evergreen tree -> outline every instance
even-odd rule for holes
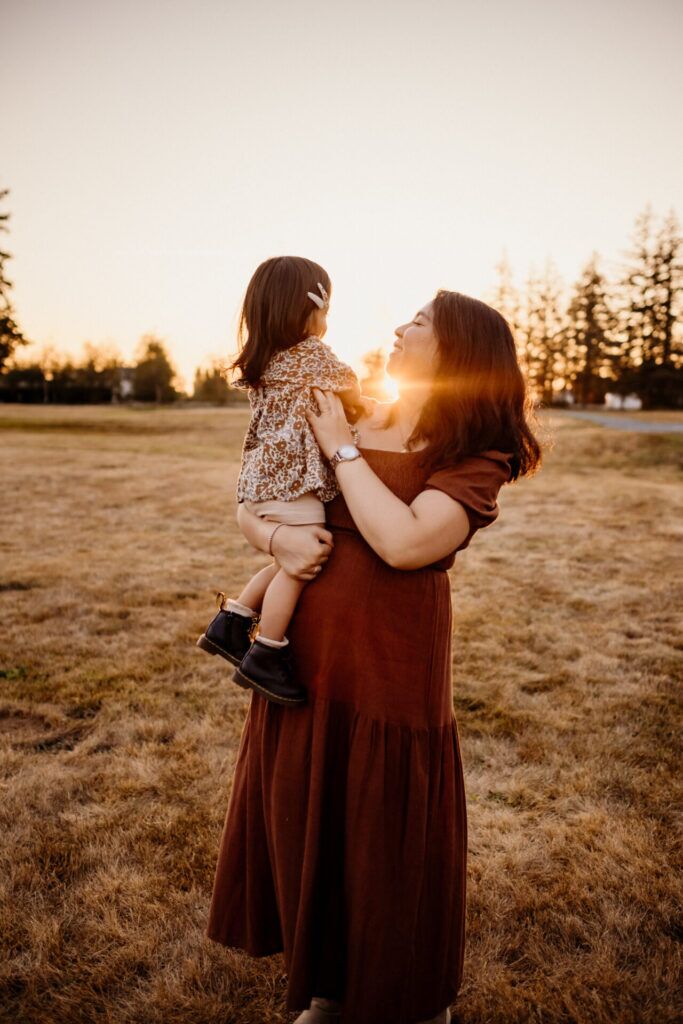
[[[598,255],[594,252],[590,260],[585,266],[579,281],[575,284],[569,305],[565,332],[569,373],[576,401],[580,404],[603,401],[606,388],[606,379],[611,376],[611,360],[614,353],[611,346],[616,325],[615,318],[610,305],[606,280],[598,268]]]
[[[178,396],[172,384],[177,374],[168,356],[162,341],[150,333],[141,339],[140,356],[134,370],[134,399],[141,401],[153,401],[158,403],[173,401]]]
[[[648,204],[636,220],[632,246],[625,254],[627,258],[618,286],[620,301],[620,348],[618,362],[621,391],[636,391],[647,409],[657,406],[678,407],[683,403],[683,367],[681,363],[682,350],[680,340],[680,297],[683,292],[683,268],[681,264],[681,247],[683,242],[675,215],[671,210],[659,231],[654,231],[652,207]]]
[[[506,250],[504,250],[500,260],[495,267],[497,275],[497,283],[490,296],[490,303],[507,321],[516,339],[520,337],[523,330],[520,294],[514,283],[513,276]]]
[[[9,296],[9,292],[13,283],[7,278],[5,265],[12,255],[0,249],[0,371],[17,346],[27,343],[14,318],[15,314]],[[10,215],[3,212],[0,216],[0,230],[7,232],[9,230],[7,223]],[[9,194],[9,189],[1,189],[0,194],[0,202]]]
[[[565,319],[561,309],[562,283],[551,260],[547,260],[543,276],[538,276],[532,268],[527,279],[526,311],[520,333],[521,347],[520,359],[531,388],[537,400],[546,405],[550,405],[557,389],[554,384],[566,382],[568,367],[565,352]]]
[[[675,212],[671,209],[665,219],[657,235],[654,253],[654,274],[657,290],[657,333],[661,348],[661,362],[663,366],[674,365],[680,366],[683,361],[683,323],[681,319],[683,287],[683,238]]]
[[[205,370],[197,368],[195,374],[192,398],[197,401],[204,401],[219,405],[224,405],[231,401],[231,390],[225,376],[225,370],[218,361],[214,360],[209,368]]]
[[[621,350],[618,362],[619,371],[624,374],[655,360],[656,352],[657,320],[656,283],[653,232],[653,216],[651,207],[648,203],[642,213],[637,216],[633,234],[632,247],[625,252],[628,261],[623,265],[623,273],[617,285],[622,305],[619,311],[621,342]]]
[[[518,356],[522,370],[526,377],[532,392],[536,391],[534,365],[534,351],[536,346],[534,309],[537,303],[537,295],[539,284],[537,276],[532,266],[527,274],[523,304],[523,308],[520,308],[520,322],[517,339]]]

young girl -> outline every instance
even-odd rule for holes
[[[243,446],[236,498],[255,514],[275,523],[294,525],[326,522],[324,504],[339,493],[334,472],[317,445],[304,410],[316,408],[312,387],[338,392],[351,423],[355,422],[364,407],[356,374],[349,366],[339,361],[324,341],[331,283],[324,268],[300,256],[267,259],[257,268],[248,286],[240,316],[239,335],[241,352],[230,368],[238,368],[243,376],[232,385],[247,389],[252,413]],[[220,654],[237,667],[233,677],[240,686],[253,689],[272,701],[288,705],[305,703],[307,691],[293,679],[286,630],[305,582],[291,577],[275,561],[254,575],[235,600],[219,593],[220,610],[196,644],[210,654]],[[357,444],[360,440],[357,430],[351,429]]]

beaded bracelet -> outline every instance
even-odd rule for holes
[[[273,555],[272,546],[272,542],[274,535],[277,531],[282,525],[287,525],[284,523],[279,523],[272,532],[269,541],[269,547],[268,551],[271,556]]]

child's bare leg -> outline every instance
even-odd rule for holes
[[[280,569],[279,565],[276,561],[254,574],[242,590],[237,599],[239,603],[257,612],[261,609],[264,596],[270,584]]]
[[[300,595],[308,581],[291,578],[283,569],[279,570],[268,587],[262,602],[261,617],[259,627],[259,635],[271,640],[280,641],[285,640],[285,633],[295,609]]]

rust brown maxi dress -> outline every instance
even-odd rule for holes
[[[283,951],[288,978],[287,1009],[306,1010],[313,994],[342,1000],[344,1024],[415,1024],[433,1016],[454,1001],[462,980],[465,936],[467,828],[464,780],[452,692],[451,657],[452,612],[449,575],[456,552],[427,567],[411,570],[394,569],[377,556],[357,530],[341,493],[327,504],[327,527],[334,535],[334,548],[321,574],[304,588],[287,633],[298,680],[309,689],[308,704],[290,709],[253,694],[242,734],[217,864],[207,935],[218,942],[259,957]],[[409,504],[425,486],[441,489],[464,504],[470,520],[470,534],[457,550],[467,547],[475,532],[498,518],[498,488],[509,479],[511,454],[491,450],[429,475],[418,465],[421,453],[360,448],[372,469],[399,498]]]

